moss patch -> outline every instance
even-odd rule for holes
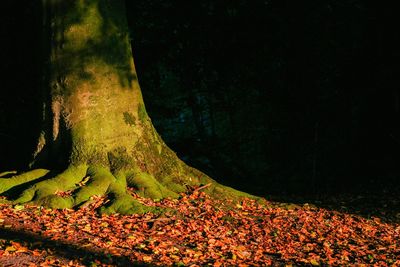
[[[147,113],[145,107],[143,103],[139,103],[138,108],[138,114],[139,120],[143,123],[147,117]]]
[[[128,112],[124,112],[123,114],[124,118],[124,122],[129,125],[131,126],[135,126],[136,124],[135,120],[136,122],[136,120],[134,116],[130,113]]]
[[[107,153],[108,160],[111,172],[116,172],[120,170],[124,170],[129,168],[132,164],[134,162],[133,158],[129,155],[125,147],[118,147]]]
[[[169,189],[159,182],[151,175],[147,173],[142,172],[138,172],[129,177],[129,183],[137,188],[139,196],[148,197],[153,199],[172,198],[177,198],[179,195]]]
[[[75,193],[75,205],[79,205],[89,200],[93,196],[104,196],[107,191],[111,183],[116,181],[115,177],[104,167],[90,167],[87,173],[90,177],[88,182]]]
[[[36,180],[46,175],[49,171],[50,170],[42,169],[36,169],[19,175],[13,176],[9,178],[0,178],[0,194],[5,192],[9,190],[14,187]],[[11,172],[7,172],[9,173],[5,173],[5,175],[13,173]]]
[[[160,212],[160,209],[153,207],[146,206],[142,204],[136,200],[131,196],[127,194],[120,195],[116,195],[112,194],[111,196],[111,200],[110,204],[100,208],[100,213],[105,214],[119,213],[122,214],[142,214],[148,212],[152,212],[156,213]]]

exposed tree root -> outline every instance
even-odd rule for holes
[[[15,174],[18,172],[16,171],[6,171],[1,173],[0,174],[0,178],[11,174]]]
[[[7,178],[0,178],[0,190],[0,194],[9,190],[14,187],[33,181],[38,179],[46,175],[49,171],[45,169],[36,169],[25,173]],[[12,171],[8,171],[10,172],[4,172],[0,174],[0,177],[2,177],[6,176],[10,174],[16,174],[16,172]]]
[[[63,172],[47,179],[46,175],[50,171],[45,169],[37,169],[15,176],[8,178],[0,178],[0,194],[6,193],[10,190],[16,187],[24,187],[19,193],[11,202],[14,204],[31,204],[49,207],[50,208],[76,208],[87,205],[92,200],[94,196],[104,196],[108,198],[108,202],[104,206],[100,207],[99,212],[108,214],[113,213],[127,214],[151,212],[161,212],[158,208],[146,206],[136,200],[128,191],[128,187],[133,187],[140,196],[154,199],[173,198],[178,198],[180,193],[186,191],[190,188],[199,187],[213,197],[225,199],[237,199],[243,197],[254,198],[259,199],[253,196],[219,184],[210,178],[204,175],[199,175],[198,171],[189,167],[183,174],[185,177],[183,181],[188,181],[187,188],[181,181],[177,181],[169,177],[165,177],[159,180],[150,174],[135,170],[121,170],[113,172],[107,167],[97,166],[88,166],[84,164],[77,166],[70,166]]]
[[[56,193],[75,189],[77,184],[83,179],[86,173],[87,168],[84,164],[80,166],[71,166],[61,173],[53,177],[37,183],[27,189],[24,190],[21,194],[14,202],[19,204],[26,203],[30,203],[40,205],[47,206],[51,208],[72,208],[74,203],[73,199],[69,197],[64,198]]]

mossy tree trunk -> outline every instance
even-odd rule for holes
[[[146,112],[134,65],[123,0],[43,0],[45,43],[49,55],[45,72],[46,85],[43,90],[43,130],[40,136],[32,165],[36,169],[21,175],[0,179],[0,194],[25,185],[29,185],[13,202],[18,203],[33,203],[56,208],[65,208],[78,207],[87,201],[94,195],[108,195],[112,200],[108,206],[101,208],[103,212],[133,213],[147,211],[146,207],[136,202],[127,191],[127,185],[137,189],[138,194],[155,199],[170,197],[178,197],[178,193],[186,190],[185,186],[195,186],[211,183],[207,190],[213,196],[225,197],[249,196],[230,188],[220,185],[202,173],[184,164],[165,144],[155,130]],[[63,167],[64,171],[56,175],[49,174],[48,167],[55,168]],[[73,192],[68,196],[61,196],[59,192]]]

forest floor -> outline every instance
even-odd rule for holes
[[[318,207],[308,204],[293,204],[268,201],[266,206],[262,206],[251,200],[247,200],[235,205],[213,200],[201,191],[195,190],[181,196],[180,200],[171,200],[167,199],[157,202],[135,196],[138,200],[147,205],[165,207],[172,211],[161,215],[148,213],[141,215],[98,215],[96,208],[105,203],[108,199],[98,198],[89,206],[78,210],[52,210],[34,206],[10,205],[0,205],[0,266],[209,266],[345,266],[349,265],[366,266],[400,266],[400,213],[385,217],[385,212],[379,211],[382,216],[366,216],[343,210]],[[346,209],[343,202],[336,205]]]

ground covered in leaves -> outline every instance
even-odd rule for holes
[[[284,205],[268,202],[266,206],[261,206],[253,201],[247,200],[232,207],[224,203],[213,200],[201,191],[197,190],[183,195],[179,200],[166,200],[155,202],[135,196],[138,200],[147,205],[171,208],[163,215],[151,214],[124,216],[116,214],[109,216],[97,214],[96,208],[108,201],[102,198],[96,199],[90,206],[77,210],[51,210],[41,207],[0,205],[0,266],[189,266],[323,266],[330,265],[400,266],[400,224],[395,222],[384,222],[377,218],[367,219],[363,217],[316,207],[309,205]]]

